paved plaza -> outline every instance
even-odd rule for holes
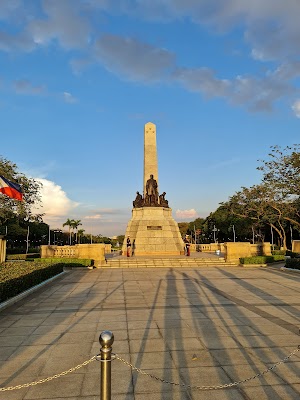
[[[300,274],[284,272],[274,268],[211,267],[189,268],[145,268],[72,270],[24,299],[0,312],[0,386],[7,387],[34,381],[54,375],[80,364],[99,353],[99,333],[104,330],[112,330],[115,336],[113,351],[137,367],[168,381],[195,386],[224,384],[245,379],[257,374],[288,355],[300,345]],[[168,400],[203,399],[207,400],[300,399],[300,352],[296,352],[288,361],[265,375],[233,388],[208,391],[203,391],[162,383],[136,372],[118,360],[112,361],[112,400],[151,400],[159,399]],[[69,400],[100,400],[100,362],[94,361],[89,364],[65,376],[34,386],[12,391],[0,392],[0,400],[42,399]]]

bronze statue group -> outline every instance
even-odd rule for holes
[[[152,173],[146,183],[145,193],[145,197],[143,199],[143,196],[138,192],[136,192],[136,198],[133,202],[133,207],[135,208],[148,207],[162,207],[169,208],[168,202],[169,201],[165,199],[166,192],[163,192],[163,193],[159,195],[157,181],[154,179]]]

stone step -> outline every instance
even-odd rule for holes
[[[185,258],[179,259],[169,258],[142,259],[127,258],[123,259],[109,259],[105,265],[105,267],[118,268],[127,268],[134,267],[132,268],[163,267],[183,267],[212,266],[236,266],[238,263],[230,262],[226,262],[224,258]]]

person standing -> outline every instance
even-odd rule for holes
[[[127,239],[127,257],[130,257],[131,253],[130,255],[131,251],[131,245],[130,236],[128,236]]]
[[[190,236],[186,235],[184,240],[185,246],[186,256],[190,256],[190,242],[189,237]]]

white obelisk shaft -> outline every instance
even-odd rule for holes
[[[145,124],[144,131],[144,199],[145,197],[147,180],[151,177],[149,176],[153,174],[153,178],[158,182],[158,168],[157,157],[156,134],[156,125],[150,122]]]

